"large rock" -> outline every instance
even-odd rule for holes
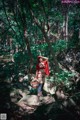
[[[44,84],[44,85],[43,89],[47,92],[51,94],[51,95],[55,94],[56,88],[55,84],[54,86],[52,82],[46,80]]]
[[[38,97],[35,95],[26,95],[28,96],[23,96],[23,98],[16,104],[19,106],[24,110],[26,110],[24,111],[30,114],[34,112],[40,104]]]
[[[43,103],[48,104],[55,102],[55,101],[54,97],[50,96],[45,96],[43,99]]]
[[[39,99],[37,95],[26,95],[28,96],[23,96],[22,100],[21,98],[20,101],[18,103],[23,101],[26,102],[27,105],[32,106],[39,106],[40,104]]]
[[[38,97],[39,96],[33,95],[29,96],[29,98],[27,100],[27,104],[30,105],[34,105],[39,106],[40,104]]]

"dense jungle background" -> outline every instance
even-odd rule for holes
[[[80,3],[75,3],[69,4],[65,3],[61,3],[61,0],[1,0],[0,3],[0,113],[7,113],[7,120],[80,120]],[[35,76],[36,71],[37,57],[37,56],[41,55],[49,58],[49,62],[50,76],[46,77],[45,84],[43,92],[43,97],[39,100],[35,89],[31,87],[30,82]]]

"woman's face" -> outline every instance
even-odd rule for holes
[[[44,60],[41,58],[39,58],[39,62],[42,62]]]

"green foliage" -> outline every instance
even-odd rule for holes
[[[74,73],[64,70],[66,71],[60,70],[60,72],[56,73],[54,74],[56,75],[50,76],[50,78],[45,79],[48,80],[54,83],[55,81],[57,87],[59,85],[62,84],[69,89],[69,88],[71,84],[71,83],[70,79],[74,77],[76,73]],[[71,87],[70,89],[72,89]],[[54,76],[55,76],[55,77],[54,78]]]
[[[31,48],[33,55],[36,55],[36,56],[39,55],[39,51],[40,49],[41,53],[45,55],[47,51],[47,55],[49,50],[48,49],[48,44],[46,44],[48,43],[40,44],[36,45],[36,44],[31,47]],[[67,45],[66,41],[62,40],[58,40],[54,43],[52,43],[53,51],[56,53],[58,53],[66,49]],[[36,53],[37,54],[35,54],[35,53]]]
[[[58,53],[66,49],[67,48],[67,44],[66,41],[62,40],[59,40],[57,41],[52,45],[53,49],[56,53]]]
[[[26,62],[28,66],[29,65],[31,64],[29,62],[31,58],[28,53],[28,51],[26,51],[27,41],[25,41],[24,36],[24,27],[26,30],[26,35],[29,42],[30,47],[33,59],[34,59],[34,67],[37,61],[37,56],[41,54],[50,58],[51,62],[53,62],[50,55],[50,49],[46,43],[43,43],[44,36],[40,29],[40,27],[34,22],[35,20],[34,18],[38,19],[36,21],[40,23],[41,28],[45,29],[46,26],[46,29],[49,25],[49,31],[52,33],[56,33],[57,35],[58,28],[62,30],[64,19],[63,15],[65,10],[64,8],[65,7],[58,3],[62,3],[59,0],[55,1],[46,0],[38,1],[40,0],[36,1],[30,0],[30,2],[31,8],[26,1],[22,2],[21,0],[16,2],[15,0],[10,2],[9,0],[4,0],[4,6],[2,1],[0,6],[4,9],[1,10],[0,15],[2,16],[1,19],[2,20],[4,24],[1,29],[2,30],[4,34],[3,35],[4,44],[6,44],[6,39],[8,35],[8,37],[12,38],[12,48],[9,48],[11,47],[6,45],[6,50],[7,49],[13,49],[15,52],[16,50],[16,46],[20,47],[19,48],[19,51],[14,53],[14,58],[16,63],[21,63],[24,65]],[[79,14],[77,19],[74,19],[78,12],[79,12],[79,8],[76,6],[75,8],[71,6],[71,10],[69,12],[69,26],[68,24],[69,30],[73,30],[74,28],[74,35],[72,39],[68,43],[64,40],[61,38],[55,42],[54,43],[50,43],[52,47],[55,54],[56,55],[51,57],[53,57],[57,56],[57,54],[63,51],[67,48],[67,45],[69,45],[69,47],[74,47],[74,46],[78,44],[79,40],[77,40],[78,36],[77,32],[79,29],[79,18],[80,14]],[[66,75],[63,71],[61,74],[60,72],[58,76],[58,80],[61,79],[59,80],[65,79],[63,80],[69,79],[67,78],[71,76],[71,74]],[[37,41],[41,41],[41,45],[40,43],[35,44],[36,42]],[[34,16],[31,15],[31,9],[33,12]],[[57,26],[57,23],[59,23],[59,26]],[[59,31],[60,33],[58,34],[61,34],[61,31]],[[24,20],[25,22],[25,27],[24,24]],[[5,35],[5,30],[6,30],[6,34]],[[1,35],[2,37],[2,33],[1,31]],[[5,29],[9,28],[8,30]],[[46,34],[48,33],[47,31]],[[13,9],[12,7],[13,5]],[[77,44],[76,43],[77,41]]]
[[[23,64],[27,63],[28,65],[28,62],[30,59],[27,52],[24,52],[20,51],[14,54],[14,59],[16,63],[23,63]]]
[[[37,57],[40,53],[41,51],[41,54],[46,54],[44,53],[48,52],[48,48],[47,50],[48,46],[45,42],[44,44],[42,44],[36,45],[36,44],[31,47],[32,52],[34,57]]]
[[[57,82],[62,81],[64,82],[69,80],[71,76],[72,77],[75,76],[75,73],[72,73],[68,71],[61,71],[60,73],[56,73],[57,79],[59,81]]]

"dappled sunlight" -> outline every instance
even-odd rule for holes
[[[5,0],[1,0],[0,5],[0,16],[1,14],[0,21],[0,119],[6,115],[7,119],[8,120],[80,120],[80,6],[78,0],[74,0],[74,2],[69,3],[64,3],[63,0]]]

